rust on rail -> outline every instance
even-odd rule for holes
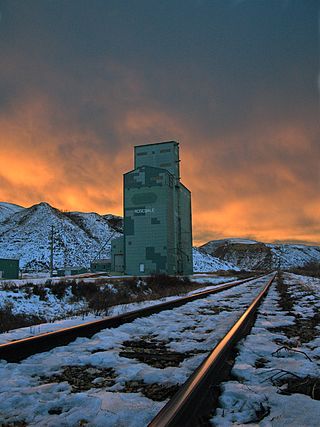
[[[181,387],[173,397],[162,409],[150,423],[148,427],[194,427],[202,425],[202,421],[210,415],[213,400],[212,391],[221,381],[223,377],[224,367],[231,351],[239,340],[248,333],[252,326],[257,308],[270,287],[277,273],[273,273],[262,290],[242,315],[225,336],[216,346],[208,356]]]

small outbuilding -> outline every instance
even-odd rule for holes
[[[8,259],[0,258],[0,279],[19,279],[19,260],[17,259]]]
[[[97,259],[91,262],[90,269],[92,273],[101,272],[110,272],[111,270],[111,259],[107,258],[108,259]]]

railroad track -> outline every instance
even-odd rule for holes
[[[254,322],[254,318],[259,305],[277,275],[275,273],[267,282],[265,286],[252,302],[243,314],[208,356],[172,398],[149,424],[149,427],[179,427],[177,426],[191,427],[200,426],[209,416],[213,409],[213,401],[217,400],[215,394],[217,387],[226,375],[226,363],[235,344],[243,337],[247,334]]]
[[[149,422],[151,426],[196,426],[208,409],[208,391],[218,379],[221,367],[236,342],[253,320],[257,306],[274,278],[275,274],[230,283],[212,291],[181,298],[172,306],[173,301],[148,308],[143,317],[135,312],[129,313],[129,318],[123,319],[124,315],[102,320],[116,322],[109,325],[103,324],[92,326],[85,332],[91,339],[82,338],[65,346],[22,360],[26,350],[15,356],[12,349],[20,343],[11,343],[1,347],[11,351],[4,354],[8,358],[21,360],[19,364],[0,361],[0,375],[2,382],[0,391],[0,425],[10,425],[14,422],[36,425],[146,426]],[[68,328],[73,330],[73,337],[80,336],[78,328]],[[163,401],[173,395],[173,399],[163,407]],[[36,342],[30,339],[24,340],[23,346]],[[43,336],[60,337],[55,332]],[[41,352],[49,344],[41,343]],[[217,344],[214,350],[210,351],[213,344]],[[11,412],[15,404],[18,408]],[[158,413],[154,420],[149,420]],[[71,336],[67,334],[68,342]],[[178,386],[185,381],[184,386]]]
[[[229,282],[218,286],[214,289],[198,292],[188,296],[178,298],[174,300],[150,306],[119,315],[107,317],[99,320],[93,321],[52,332],[40,334],[36,336],[9,342],[0,345],[0,360],[3,359],[9,362],[17,362],[25,358],[35,354],[47,351],[58,346],[66,345],[79,337],[90,337],[101,330],[107,328],[112,328],[117,327],[125,323],[131,322],[136,318],[148,316],[165,310],[174,308],[200,298],[204,298],[208,295],[218,293],[254,279],[254,276],[246,279]]]

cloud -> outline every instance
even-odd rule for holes
[[[69,126],[66,120],[57,128],[52,124],[59,122],[59,113],[49,99],[34,96],[32,100],[26,100],[14,110],[0,118],[0,124],[2,131],[1,148],[0,199],[26,205],[44,200],[62,209],[122,213],[122,174],[133,167],[132,150],[134,143],[147,143],[179,136],[181,144],[181,170],[184,183],[193,191],[193,214],[195,243],[200,244],[210,239],[228,236],[250,237],[266,241],[291,239],[314,241],[319,237],[318,220],[319,216],[317,159],[314,155],[314,130],[287,124],[263,133],[265,123],[255,123],[253,127],[237,137],[236,133],[223,140],[211,138],[199,130],[196,124],[173,118],[165,112],[148,107],[123,110],[112,131],[117,141],[124,141],[115,149],[109,150],[109,145],[93,130],[84,131],[83,127]],[[310,170],[306,171],[305,164],[310,165]],[[241,146],[241,140],[245,140],[246,144]]]
[[[184,10],[173,2],[168,6],[156,2],[132,8],[115,4],[74,7],[74,2],[35,3],[26,6],[15,2],[5,4],[1,26],[2,65],[0,71],[0,199],[26,205],[44,200],[62,209],[122,213],[122,174],[133,167],[133,145],[175,139],[181,142],[181,173],[183,182],[191,189],[193,196],[194,239],[196,243],[227,236],[256,238],[269,241],[293,239],[314,242],[320,240],[319,220],[319,155],[318,101],[315,78],[318,72],[318,22],[310,20],[315,6],[297,5],[285,19],[265,2],[246,2],[246,8],[238,7],[236,13],[221,2],[203,2],[200,7],[186,6]]]

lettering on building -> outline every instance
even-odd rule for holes
[[[136,209],[135,208],[134,213],[140,214],[138,213],[154,213],[155,211],[155,209],[153,208],[147,208],[143,209]]]

